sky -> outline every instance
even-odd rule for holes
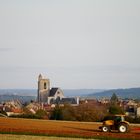
[[[38,75],[41,73],[45,78],[49,78],[51,82],[51,87],[59,87],[63,89],[97,89],[120,88],[140,87],[140,7],[140,0],[0,0],[0,89],[9,88],[21,88],[23,89],[30,88],[28,89],[37,88]]]

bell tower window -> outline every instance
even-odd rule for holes
[[[44,85],[44,89],[47,89],[47,85],[45,81]]]

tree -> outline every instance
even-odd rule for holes
[[[110,100],[109,109],[109,113],[112,114],[124,114],[124,110],[118,105],[118,100],[119,102],[117,95],[114,93],[113,92],[111,99]]]
[[[62,109],[62,114],[63,120],[74,121],[76,120],[76,116],[75,118],[77,112],[76,111],[75,107],[72,106],[68,104],[65,104],[63,110]]]
[[[113,93],[111,98],[110,101],[112,103],[117,103],[118,102],[118,98],[116,94],[114,93]]]
[[[79,106],[75,106],[75,107],[68,104],[65,104],[64,107],[61,107],[57,105],[53,111],[52,112],[50,119],[59,120],[76,121],[101,121],[107,113],[106,108],[107,107],[99,105],[93,104],[80,104]]]
[[[39,118],[43,119],[44,117],[45,119],[48,118],[47,112],[44,110],[41,109],[37,111],[35,115]]]
[[[62,120],[62,108],[58,105],[56,105],[56,106],[52,112],[51,115],[50,119],[57,120]]]
[[[124,111],[120,106],[116,105],[110,105],[109,109],[109,113],[112,114],[124,114]]]

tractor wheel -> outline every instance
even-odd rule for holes
[[[126,124],[120,124],[118,128],[119,132],[124,133],[128,132],[129,128],[130,127]]]
[[[102,127],[102,131],[105,132],[109,132],[110,131],[110,127],[105,125],[103,126]]]

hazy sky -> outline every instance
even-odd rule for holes
[[[140,87],[140,0],[0,0],[0,88],[37,88],[37,78],[40,73],[51,80],[51,86],[61,87],[62,89],[71,88],[119,88]]]

